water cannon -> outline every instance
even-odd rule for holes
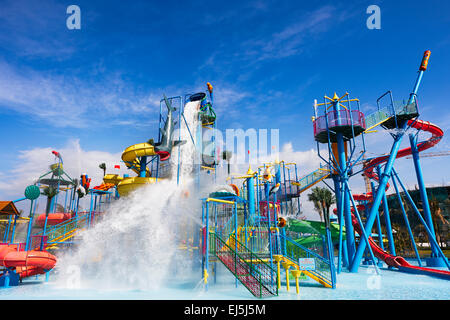
[[[207,82],[207,88],[210,94],[212,94],[213,90],[213,87],[210,82]]]
[[[62,163],[62,158],[60,153],[54,150],[53,149],[52,154],[56,156]]]
[[[427,70],[429,59],[431,52],[432,51],[429,50],[425,51],[419,69],[418,76],[415,83],[412,93],[411,93],[407,104],[411,104],[414,100],[417,94],[424,72]]]
[[[424,55],[422,60],[421,63],[419,70],[422,71],[426,71],[427,69],[428,64],[430,55],[431,55],[431,51],[429,50],[428,50],[424,52]]]

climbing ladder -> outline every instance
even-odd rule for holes
[[[277,275],[276,271],[240,242],[236,240],[235,236],[231,234],[232,241],[230,241],[233,245],[228,244],[215,233],[210,233],[210,237],[211,249],[214,254],[237,279],[256,297],[260,298],[278,296],[277,279]]]

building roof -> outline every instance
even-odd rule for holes
[[[20,215],[20,214],[14,203],[11,201],[0,201],[0,214],[7,215]]]

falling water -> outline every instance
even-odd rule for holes
[[[179,176],[185,179],[191,175],[193,171],[193,166],[196,160],[195,157],[195,146],[193,142],[196,138],[198,125],[198,112],[200,104],[199,100],[194,102],[188,102],[185,106],[183,111],[184,119],[180,119],[180,131],[179,133],[180,139],[186,141],[186,143],[180,147],[172,150],[171,162],[172,172],[172,177],[176,177],[178,173],[178,160],[180,163],[180,169]],[[174,133],[174,139],[178,139],[178,135]],[[181,183],[184,183],[183,179],[179,179]]]
[[[180,244],[186,244],[189,233],[188,227],[192,227],[194,222],[199,223],[199,199],[185,191],[193,189],[192,168],[195,148],[185,124],[181,126],[181,139],[188,141],[172,154],[172,160],[177,160],[179,151],[180,153],[182,187],[177,185],[177,174],[172,174],[172,179],[160,179],[157,184],[147,185],[112,203],[108,208],[102,220],[95,224],[92,228],[81,233],[80,243],[77,248],[59,257],[57,268],[58,275],[57,282],[62,286],[69,286],[71,273],[80,273],[79,286],[83,288],[128,289],[138,289],[143,290],[156,289],[169,279],[189,277],[188,270],[192,270],[192,251],[179,249]],[[185,104],[185,115],[191,134],[195,135],[198,107],[198,102]],[[171,170],[177,170],[177,166],[173,165]]]

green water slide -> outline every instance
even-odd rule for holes
[[[286,227],[286,231],[291,231],[297,233],[306,234],[310,234],[312,235],[295,239],[296,242],[302,245],[307,246],[311,244],[318,242],[317,235],[325,235],[326,233],[325,223],[317,221],[312,221],[292,219],[288,219],[288,223]],[[339,242],[339,224],[335,223],[331,223],[330,228],[333,243],[335,244]],[[345,226],[342,231],[344,240],[345,238]]]

